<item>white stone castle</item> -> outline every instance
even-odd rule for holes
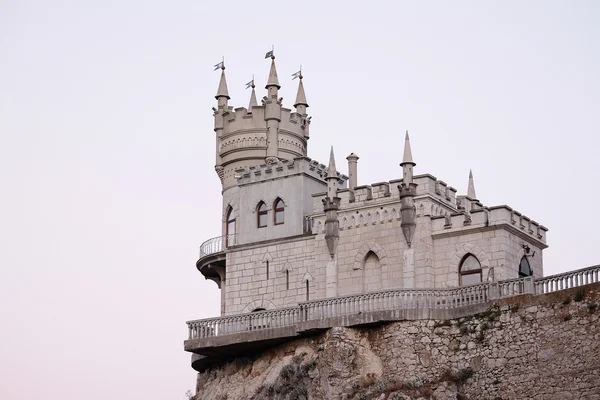
[[[471,173],[466,195],[457,195],[457,190],[430,174],[412,174],[415,167],[407,131],[400,178],[359,186],[357,179],[358,156],[354,153],[347,156],[349,176],[338,173],[332,148],[328,166],[306,157],[311,118],[307,113],[308,104],[301,74],[293,110],[283,107],[274,56],[272,58],[266,94],[258,104],[253,84],[248,108],[230,106],[224,66],[216,96],[218,106],[214,110],[216,141],[216,170],[222,184],[222,235],[202,243],[197,268],[208,279],[214,280],[221,289],[221,315],[226,316],[296,307],[304,302],[401,289],[442,289],[530,277],[541,278],[543,274],[542,250],[546,248],[546,227],[506,205],[484,206],[477,198]]]

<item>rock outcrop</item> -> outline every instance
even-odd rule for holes
[[[403,321],[372,327],[350,328],[337,327],[315,336],[295,340],[256,355],[227,362],[198,374],[196,400],[273,399],[377,399],[432,400],[479,399],[600,399],[600,284],[593,284],[580,289],[572,289],[541,296],[526,295],[497,301],[487,312],[461,319],[441,321],[427,320]]]

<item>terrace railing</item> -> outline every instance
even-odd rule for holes
[[[216,237],[210,239],[204,242],[200,245],[199,257],[200,259],[213,254],[219,253],[225,251],[229,247],[233,246],[237,244],[237,237],[236,233],[231,235],[228,235]]]
[[[404,289],[383,291],[304,302],[295,307],[264,311],[192,321],[187,322],[189,330],[189,339],[196,339],[291,326],[304,322],[355,314],[389,310],[426,308],[433,309],[449,309],[485,303],[497,298],[510,297],[526,293],[543,294],[593,283],[600,282],[600,265],[537,279],[531,277],[445,289]]]

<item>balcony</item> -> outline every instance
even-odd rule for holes
[[[195,353],[192,358],[192,367],[199,371],[222,359],[264,349],[285,341],[319,332],[337,326],[357,326],[374,325],[393,321],[425,319],[445,320],[458,318],[482,312],[489,308],[494,300],[525,294],[546,294],[600,282],[600,265],[537,279],[531,277],[445,289],[399,289],[304,302],[294,307],[192,321],[188,321],[188,339],[184,343],[185,350]]]
[[[202,243],[199,250],[199,258],[196,264],[197,269],[208,279],[215,281],[220,289],[223,276],[224,278],[226,263],[226,252],[228,248],[234,246],[237,242],[237,235],[226,235],[224,236],[214,237]]]

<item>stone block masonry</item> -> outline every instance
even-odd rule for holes
[[[248,358],[239,358],[208,369],[197,377],[197,399],[218,400],[285,398],[336,399],[403,399],[407,400],[488,399],[492,400],[527,399],[600,399],[600,282],[585,286],[536,296],[525,295],[498,300],[486,311],[469,317],[447,320],[420,320],[396,322],[368,328],[333,328],[316,336],[294,340]]]

